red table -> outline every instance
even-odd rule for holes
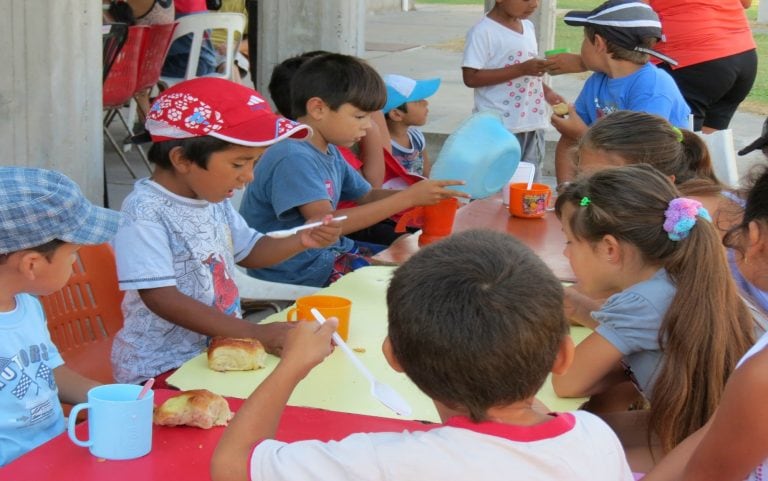
[[[574,282],[575,277],[567,259],[563,254],[565,239],[559,220],[553,212],[548,212],[543,218],[527,219],[512,217],[509,213],[507,206],[503,205],[501,195],[499,194],[488,198],[476,200],[458,210],[454,224],[453,233],[460,232],[472,229],[488,229],[509,234],[515,237],[532,249],[550,268],[560,280]],[[401,264],[418,250],[418,235],[407,235],[401,237],[387,249],[376,255],[374,260],[387,264]]]
[[[182,480],[186,481],[209,480],[210,458],[224,428],[218,427],[207,430],[190,427],[171,427],[155,426],[153,430],[153,441],[152,452],[141,458],[124,461],[111,461],[93,457],[87,449],[74,445],[65,433],[21,457],[0,470],[0,478],[4,481],[40,480],[75,481],[123,481],[156,480],[161,481]],[[276,438],[286,441],[309,439],[337,440],[355,432],[415,431],[426,430],[439,425],[337,412],[319,409],[288,406],[283,414]],[[178,391],[166,390],[155,390],[155,405],[159,404]],[[87,423],[80,423],[76,428],[79,438],[87,438]],[[228,398],[231,409],[236,412],[244,400]]]

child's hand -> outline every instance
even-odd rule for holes
[[[588,129],[588,127],[578,114],[572,104],[568,104],[568,112],[567,116],[563,117],[559,115],[553,114],[550,119],[551,123],[560,134],[564,136],[575,140],[580,138]]]
[[[315,322],[299,321],[297,327],[288,334],[286,340],[282,355],[281,366],[292,370],[303,377],[313,368],[325,359],[333,350],[331,337],[338,324],[338,319],[331,317],[322,325]]]
[[[465,181],[455,180],[422,180],[412,185],[404,191],[409,194],[413,206],[433,205],[446,198],[455,197],[470,198],[469,194],[463,192],[444,188],[453,185],[464,185]]]
[[[548,64],[545,71],[551,75],[558,75],[568,73],[574,73],[583,72],[587,70],[579,54],[566,53],[562,53],[548,57],[547,56]]]
[[[522,70],[522,75],[533,76],[541,76],[545,73],[550,62],[547,60],[537,58],[533,58],[516,65]]]
[[[554,105],[562,103],[567,103],[566,100],[555,91],[551,89],[546,89],[544,94],[546,102],[550,105]]]
[[[287,334],[296,327],[296,323],[290,322],[272,322],[274,323],[254,324],[254,331],[252,336],[258,339],[264,346],[267,353],[280,356],[283,350]]]
[[[323,225],[300,232],[300,243],[306,248],[323,248],[337,242],[342,232],[341,221],[332,221],[334,215],[328,214],[322,218]],[[320,219],[311,219],[307,222],[313,222]]]

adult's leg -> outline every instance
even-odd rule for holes
[[[739,105],[747,96],[751,90],[757,74],[757,54],[754,49],[737,55],[721,59],[722,63],[738,73],[730,89],[719,99],[710,106],[705,115],[702,131],[720,130],[728,128],[729,124]]]

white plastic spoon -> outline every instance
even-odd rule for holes
[[[411,416],[412,410],[409,404],[392,388],[386,384],[379,382],[370,371],[358,358],[352,350],[343,340],[336,331],[332,337],[336,345],[341,348],[360,372],[367,378],[370,383],[372,396],[379,400],[382,404],[399,415],[406,416]],[[321,324],[325,323],[326,319],[316,308],[311,308],[311,312],[317,321]]]
[[[273,238],[285,238],[295,234],[300,231],[317,227],[323,224],[323,221],[319,221],[299,226],[289,229],[272,231],[265,234],[266,235]],[[342,221],[347,219],[347,215],[342,215],[344,216],[335,217],[330,220],[334,221]]]

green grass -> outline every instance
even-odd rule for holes
[[[463,5],[484,5],[484,0],[417,0],[417,3],[428,4],[440,4]]]

